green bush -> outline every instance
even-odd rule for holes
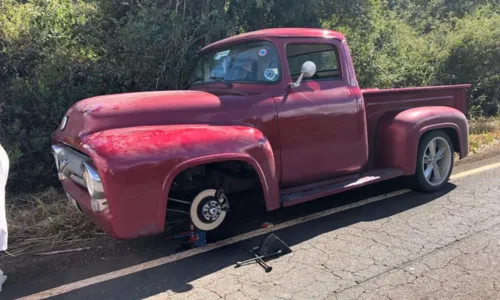
[[[471,103],[474,113],[493,114],[498,110],[500,87],[500,51],[498,1],[398,0],[197,0],[1,0],[0,5],[0,139],[8,151],[13,165],[8,187],[13,191],[36,191],[57,183],[50,149],[50,135],[69,106],[81,99],[95,95],[136,91],[180,89],[185,85],[194,65],[196,52],[206,44],[227,36],[267,27],[323,27],[341,31],[347,36],[361,86],[379,88],[459,83],[473,83],[474,87],[471,91]]]
[[[438,59],[437,50],[427,37],[418,34],[407,24],[395,17],[395,13],[387,9],[383,11],[375,11],[368,16],[371,21],[368,26],[360,30],[359,24],[348,24],[338,27],[333,27],[344,33],[348,41],[352,54],[358,79],[362,87],[372,87],[383,88],[417,86],[425,86],[433,83],[435,79],[435,66]],[[325,21],[324,25],[329,24]]]
[[[54,170],[53,163],[49,150],[51,133],[57,126],[65,110],[73,103],[83,97],[91,95],[85,87],[87,83],[83,75],[95,59],[94,53],[82,44],[75,29],[85,24],[87,15],[93,10],[92,6],[82,1],[63,0],[53,1],[20,1],[8,0],[0,3],[0,46],[1,52],[0,69],[1,139],[9,153],[12,166],[9,178],[9,187],[15,191],[37,190],[54,182]]]
[[[472,113],[476,115],[485,115],[489,116],[498,114],[500,105],[500,15],[490,5],[477,10],[473,13],[465,18],[457,20],[453,31],[448,32],[446,40],[443,47],[447,53],[443,59],[436,75],[440,83],[446,84],[467,83],[472,83],[473,87],[470,91],[470,96],[473,100],[471,107]]]

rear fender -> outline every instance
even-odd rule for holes
[[[397,112],[390,112],[383,116],[380,121],[377,128],[376,145],[376,166],[379,168],[396,168],[402,170],[404,175],[411,175],[415,173],[415,167],[419,143],[422,136],[429,131],[440,129],[446,131],[454,143],[454,150],[460,154],[460,158],[465,158],[468,154],[468,124],[465,115],[459,110],[449,107],[435,106],[437,107],[419,107]]]
[[[242,126],[215,126],[199,125],[185,126],[155,126],[114,129],[93,134],[82,139],[84,147],[99,171],[110,210],[113,214],[114,225],[126,238],[159,233],[164,230],[167,200],[170,187],[175,176],[187,168],[202,164],[230,160],[239,160],[249,163],[259,176],[268,211],[279,208],[279,192],[273,152],[269,142],[258,129]]]

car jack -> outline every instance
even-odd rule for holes
[[[204,247],[207,243],[206,234],[205,232],[198,229],[194,228],[194,225],[190,224],[190,229],[188,232],[184,232],[173,236],[174,239],[183,239],[187,238],[188,239],[181,243],[181,247],[177,250],[185,250],[193,248]]]
[[[272,267],[268,265],[264,259],[285,255],[291,253],[292,251],[288,245],[286,244],[274,234],[269,234],[260,246],[253,248],[250,252],[254,257],[245,261],[241,261],[236,263],[235,268],[241,267],[241,266],[256,262],[263,267],[266,273],[270,272],[272,271]]]

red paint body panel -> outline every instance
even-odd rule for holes
[[[461,112],[454,108],[437,106],[438,107],[420,107],[408,109],[397,113],[388,114],[383,117],[377,129],[376,156],[375,163],[376,167],[381,166],[403,170],[403,175],[410,175],[415,173],[415,161],[409,158],[416,157],[420,138],[426,132],[436,129],[449,129],[453,130],[458,138],[459,152],[461,157],[467,156],[468,152],[468,127],[466,118]]]
[[[391,147],[398,145],[395,149],[401,149],[402,145],[407,145],[408,139],[413,139],[417,142],[421,134],[406,136],[410,133],[403,134],[404,127],[397,130],[390,126],[402,126],[391,123],[401,121],[398,117],[410,117],[407,122],[406,131],[415,126],[422,126],[423,119],[418,119],[426,117],[426,122],[438,125],[451,123],[448,116],[450,112],[447,108],[454,108],[455,119],[456,123],[453,128],[460,127],[459,138],[463,141],[460,145],[461,158],[468,155],[468,134],[467,121],[465,116],[467,112],[467,99],[464,91],[471,85],[456,85],[454,86],[439,86],[419,88],[407,88],[363,91],[363,97],[365,102],[368,128],[368,137],[370,148],[370,160],[365,169],[372,169],[376,167],[393,167],[395,165],[377,161],[377,156],[387,156],[394,151]],[[410,165],[414,163],[414,156],[408,155],[406,159],[405,165]],[[417,147],[415,148],[407,154],[416,153]],[[387,143],[387,139],[393,140],[393,143]],[[406,169],[405,174],[412,174],[407,172],[410,169]],[[404,155],[405,151],[399,151]],[[421,108],[416,110],[413,108]]]
[[[112,216],[109,210],[107,210],[97,214],[92,211],[90,202],[91,198],[87,190],[78,185],[70,179],[66,179],[61,182],[63,187],[65,191],[73,197],[78,203],[78,205],[83,214],[90,219],[102,230],[109,235],[114,238],[119,238],[123,232],[127,232],[129,228],[121,226],[113,220]]]
[[[67,128],[55,132],[53,136],[54,143],[67,145],[89,156],[101,178],[110,209],[97,213],[89,207],[90,197],[83,188],[65,180],[62,187],[77,201],[89,217],[111,236],[125,239],[160,233],[164,227],[168,192],[174,177],[184,169],[201,164],[227,160],[239,160],[249,163],[258,174],[268,210],[274,210],[286,205],[279,199],[292,191],[305,195],[286,204],[290,205],[340,191],[336,188],[318,188],[317,193],[301,193],[313,186],[321,187],[324,183],[335,182],[343,190],[353,188],[348,182],[365,174],[381,174],[375,181],[414,173],[418,140],[426,131],[441,128],[455,130],[461,158],[468,154],[467,102],[466,89],[471,85],[464,85],[380,90],[376,89],[361,90],[358,86],[349,48],[342,34],[325,29],[284,28],[263,30],[232,37],[207,46],[201,52],[206,53],[228,45],[256,40],[266,40],[274,45],[279,55],[282,73],[281,81],[272,84],[240,83],[234,82],[231,88],[222,83],[196,84],[187,91],[142,92],[102,96],[82,100],[69,109]],[[321,80],[307,79],[296,89],[289,88],[291,81],[286,54],[286,45],[292,43],[331,44],[338,52],[341,78],[336,80]]]
[[[282,168],[281,185],[286,188],[359,172],[366,163],[368,158],[368,146],[365,110],[362,96],[356,86],[352,87],[352,81],[355,77],[348,75],[350,66],[349,51],[342,42],[336,39],[310,38],[295,38],[287,44],[298,43],[306,44],[311,43],[331,44],[338,49],[340,67],[345,76],[339,80],[320,80],[308,79],[299,87],[293,90],[287,89],[283,96],[275,97],[276,107],[280,127],[281,161]],[[284,77],[289,78],[288,68],[284,67]]]
[[[325,197],[368,185],[398,177],[402,175],[402,171],[397,169],[381,169],[375,171],[366,173],[361,175],[350,175],[341,177],[331,180],[314,184],[316,186],[311,190],[305,189],[293,192],[289,192],[291,190],[282,192],[282,199],[286,199],[283,203],[284,208],[316,199],[320,197]]]
[[[302,38],[336,39],[341,41],[345,39],[343,35],[339,32],[324,29],[312,28],[273,28],[269,29],[265,29],[246,33],[227,38],[208,45],[200,51],[202,53],[211,51],[220,47],[242,42],[247,42],[253,40],[275,40],[278,38],[285,38],[289,39]]]
[[[82,140],[86,150],[97,168],[102,179],[115,229],[127,228],[127,230],[114,231],[119,238],[132,238],[142,235],[155,234],[163,231],[165,219],[168,193],[171,184],[176,175],[186,168],[201,164],[226,160],[242,160],[253,166],[259,176],[269,210],[277,209],[279,205],[279,193],[272,150],[268,141],[260,131],[249,127],[227,126],[185,126],[174,125],[170,126],[155,126],[113,129],[100,132],[87,136]]]

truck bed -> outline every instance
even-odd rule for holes
[[[426,87],[404,88],[381,89],[373,88],[362,90],[366,109],[368,137],[370,158],[367,167],[369,170],[372,166],[376,131],[378,122],[383,115],[391,111],[398,111],[423,106],[446,106],[455,108],[461,111],[467,116],[468,112],[467,89],[471,87],[468,83],[461,85],[432,86]]]

